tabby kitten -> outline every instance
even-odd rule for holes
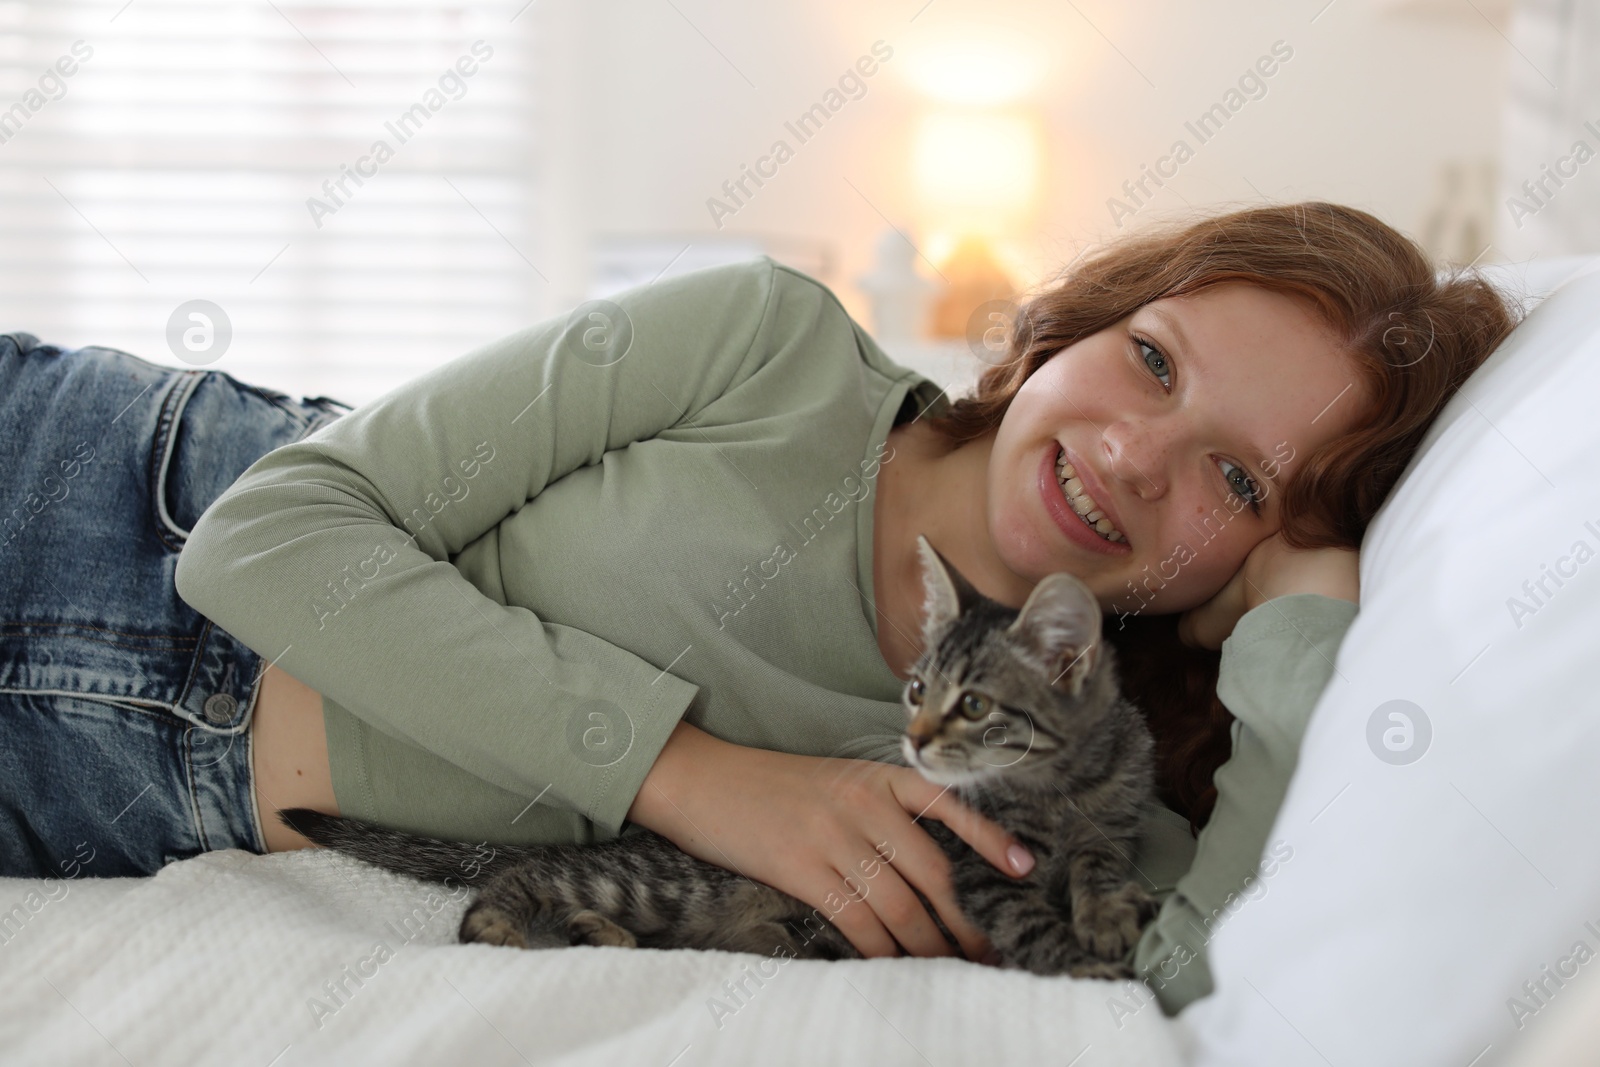
[[[1120,696],[1112,648],[1100,639],[1101,613],[1086,585],[1067,573],[1053,574],[1037,585],[1019,612],[981,595],[922,537],[917,538],[925,585],[924,649],[903,692],[909,719],[901,747],[909,765],[1015,835],[1037,859],[1028,877],[1016,879],[1000,871],[938,821],[921,823],[952,859],[952,880],[961,909],[988,937],[1006,967],[1040,974],[1108,978],[1134,977],[1124,959],[1156,905],[1131,875],[1144,812],[1154,802],[1152,740],[1140,711]],[[798,958],[860,958],[860,953],[819,910],[779,890],[688,855],[654,832],[636,826],[612,841],[589,845],[496,846],[486,860],[474,846],[416,836],[296,807],[278,813],[281,820],[316,842],[388,869],[424,879],[482,881],[482,891],[463,917],[458,940],[528,948],[596,944],[630,947],[719,949]],[[930,907],[930,914],[959,953],[959,946]]]

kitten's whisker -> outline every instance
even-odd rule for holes
[[[873,770],[866,761],[849,760],[842,762],[832,770],[829,776],[828,787],[836,787],[843,781],[852,782],[866,777]]]
[[[897,751],[889,748],[883,748],[870,753],[863,753],[861,758],[867,761],[895,765],[904,765],[903,758],[897,759],[891,758],[899,755]]]
[[[830,753],[831,757],[859,759],[882,763],[886,762],[901,766],[907,765],[904,757],[901,753],[901,740],[904,734],[875,734],[856,738],[835,747]]]
[[[857,757],[849,754],[854,750],[865,752],[874,751],[873,746],[882,745],[886,749],[897,748],[902,734],[866,734],[846,741],[837,746],[830,752],[830,756],[841,758],[872,758],[868,756]]]

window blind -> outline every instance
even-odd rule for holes
[[[329,395],[355,405],[539,316],[529,313],[546,292],[536,225],[535,20],[521,5],[355,0],[324,4],[289,0],[53,0],[37,3],[0,0],[0,328],[25,331],[62,346],[105,345],[171,366],[201,365],[294,395]],[[174,350],[168,323],[192,301],[210,301],[232,326],[226,351],[194,332]]]

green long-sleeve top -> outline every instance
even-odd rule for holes
[[[821,283],[765,257],[664,279],[497,339],[396,388],[300,441],[262,455],[196,521],[175,570],[181,598],[322,696],[333,788],[341,813],[432,837],[496,843],[594,842],[617,837],[643,780],[680,717],[730,743],[817,756],[882,759],[903,730],[902,684],[879,653],[872,575],[873,492],[894,424],[948,405],[937,384],[892,362]],[[1223,653],[1223,678],[1236,692],[1235,759],[1218,775],[1219,808],[1196,846],[1183,819],[1164,808],[1152,815],[1139,864],[1169,903],[1138,949],[1176,946],[1185,920],[1219,906],[1232,877],[1253,868],[1286,783],[1304,718],[1326,679],[1296,633],[1270,629],[1244,654],[1239,647],[1263,610],[1277,604],[1307,632],[1344,613],[1327,597],[1286,597],[1247,614]],[[1210,989],[1203,963],[1181,968],[1183,988]],[[1240,677],[1266,664],[1265,683]]]

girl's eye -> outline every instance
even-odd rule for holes
[[[1238,496],[1248,502],[1255,513],[1260,514],[1264,497],[1255,481],[1241,468],[1222,459],[1223,471],[1225,478]],[[1238,475],[1236,480],[1234,474]]]
[[[925,683],[920,679],[913,679],[908,684],[906,690],[906,697],[909,703],[913,705],[920,704],[925,690]]]
[[[1255,514],[1261,514],[1264,497],[1258,486],[1243,469],[1222,460],[1225,478],[1236,495],[1247,502]],[[1145,364],[1167,390],[1171,389],[1171,365],[1167,356],[1147,339],[1134,335],[1133,340],[1141,350]],[[1234,471],[1240,476],[1235,480]],[[1168,376],[1162,381],[1163,375]]]
[[[1170,391],[1171,387],[1170,377],[1171,373],[1170,363],[1165,354],[1144,338],[1135,335],[1133,339],[1138,347],[1142,350],[1142,355],[1146,366],[1153,372],[1164,387]],[[1167,376],[1166,380],[1162,380],[1163,375]]]
[[[976,720],[984,716],[988,710],[988,703],[985,697],[977,694],[969,693],[963,696],[962,707],[963,712],[968,718]]]

